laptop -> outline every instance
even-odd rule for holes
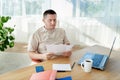
[[[110,50],[109,55],[105,55],[98,53],[88,52],[84,54],[82,58],[78,61],[78,64],[82,65],[80,64],[86,59],[92,59],[93,60],[93,64],[92,67],[97,69],[104,70],[104,69],[109,58],[113,49],[114,44],[116,39],[116,37],[115,37],[113,42],[112,45],[111,49]]]

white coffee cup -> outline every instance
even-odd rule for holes
[[[85,59],[81,64],[82,69],[86,72],[91,72],[92,68],[93,60],[91,59]]]

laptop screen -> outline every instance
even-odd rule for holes
[[[114,43],[115,45],[116,38],[115,36],[113,43],[112,42],[112,46],[109,53],[108,58],[109,58],[113,49]]]

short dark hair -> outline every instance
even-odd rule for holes
[[[46,10],[43,14],[43,18],[44,17],[49,14],[56,14],[56,12],[54,10],[50,9]]]

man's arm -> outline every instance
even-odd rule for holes
[[[43,58],[42,55],[43,54],[39,54],[34,51],[30,51],[28,52],[31,59],[36,60],[41,60]]]
[[[70,57],[72,55],[72,51],[66,51],[64,52],[63,52],[62,56],[66,57]],[[70,45],[70,43],[66,35],[65,30],[64,33],[64,37],[65,35],[63,44]]]
[[[41,61],[46,60],[53,59],[51,58],[55,55],[52,53],[45,53],[41,54],[34,51],[30,51],[28,52],[31,59],[34,60],[43,60]]]

